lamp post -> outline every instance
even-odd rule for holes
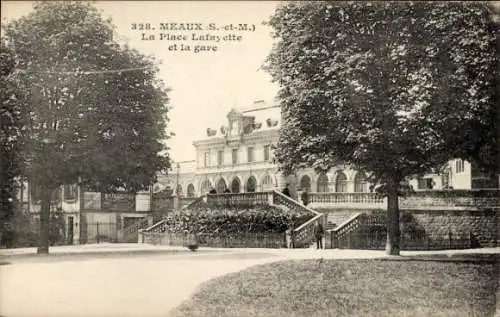
[[[178,196],[179,181],[180,165],[180,163],[176,163],[176,193]]]
[[[50,222],[51,195],[52,191],[49,187],[49,183],[48,178],[51,177],[51,168],[53,167],[48,165],[53,162],[49,161],[50,146],[54,144],[55,140],[50,137],[46,137],[40,140],[41,144],[40,145],[42,164],[43,168],[42,177],[42,181],[38,182],[42,188],[41,189],[42,197],[40,213],[40,228],[39,245],[37,250],[37,254],[48,254],[48,253]]]

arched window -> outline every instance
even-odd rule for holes
[[[195,189],[193,184],[189,184],[187,188],[187,197],[189,198],[193,198],[197,195],[195,193]]]
[[[235,177],[232,182],[231,185],[231,192],[234,193],[239,193],[240,191],[241,183],[240,185],[240,180],[236,177]]]
[[[320,192],[328,192],[328,177],[325,173],[321,173],[318,178],[317,183],[317,191]]]
[[[256,190],[256,182],[257,184],[255,177],[251,176],[247,181],[246,186],[246,192],[255,192]]]
[[[338,192],[347,192],[347,179],[346,175],[342,172],[341,172],[337,175],[335,185],[335,191]]]
[[[210,191],[211,185],[210,180],[207,179],[203,181],[200,188],[200,192],[202,195],[206,194]]]
[[[300,184],[300,190],[307,190],[309,193],[311,189],[311,180],[309,176],[305,175],[301,177]]]
[[[274,186],[272,178],[272,176],[268,174],[266,174],[262,182],[262,187],[264,191],[266,191],[271,190]]]
[[[366,178],[366,174],[363,172],[357,172],[354,180],[355,186],[355,192],[368,192],[368,184]]]
[[[218,180],[216,191],[217,189],[217,193],[224,193],[225,189],[226,191],[227,185],[224,179],[222,178],[220,178],[219,182]]]

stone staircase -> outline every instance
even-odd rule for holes
[[[314,209],[308,207],[278,191],[274,190],[270,192],[230,194],[221,194],[207,195],[200,197],[180,210],[173,212],[182,214],[186,213],[190,213],[199,208],[204,209],[207,205],[224,208],[224,206],[241,204],[248,207],[262,205],[274,206],[284,211],[292,211],[296,213],[309,214],[313,216],[297,227],[287,229],[287,246],[297,248],[316,248],[314,232],[314,227],[317,222],[321,223],[325,229],[324,248],[348,248],[354,244],[353,239],[355,239],[357,230],[359,229],[366,213],[362,210],[347,210],[341,209],[328,212],[324,210],[320,212]],[[139,222],[133,226],[124,230],[124,234],[132,239],[134,238],[140,243],[148,242],[148,237],[161,241],[161,237],[169,225],[165,218],[151,226],[147,227],[144,222]],[[182,241],[175,242],[182,245]]]
[[[247,206],[267,205],[277,207],[284,211],[292,211],[296,213],[309,214],[313,216],[296,228],[290,228],[287,231],[288,247],[293,246],[295,248],[316,248],[315,242],[314,229],[315,224],[320,222],[325,229],[324,248],[348,248],[354,243],[352,242],[356,232],[360,227],[365,212],[362,210],[346,210],[342,209],[338,210],[320,212],[314,209],[308,207],[278,191],[273,190],[272,192],[208,195],[200,197],[191,203],[175,213],[190,213],[198,207],[202,208],[208,204],[215,207],[219,206],[222,208],[228,204],[233,206],[240,204]],[[164,219],[147,228],[144,222],[140,222],[123,231],[128,236],[133,237],[140,243],[145,241],[145,237],[152,234],[159,237],[168,227],[168,223]]]
[[[298,227],[293,229],[293,234],[291,239],[293,239],[293,246],[296,248],[308,248],[315,242],[314,231],[314,227],[317,222],[320,222],[325,229],[326,225],[326,218],[324,214],[310,208],[279,192],[275,190],[273,192],[273,203],[276,205],[280,205],[290,210],[299,210],[305,212],[313,214],[313,217]]]
[[[285,211],[293,211],[296,213],[309,214],[313,216],[310,219],[293,230],[293,234],[288,235],[294,238],[295,247],[305,248],[315,241],[313,229],[316,222],[320,221],[325,228],[326,224],[326,217],[321,213],[309,208],[289,197],[277,191],[270,192],[230,194],[222,194],[206,195],[199,198],[177,212],[180,213],[189,213],[193,209],[208,204],[221,207],[229,205],[241,204],[247,206],[267,205],[277,207]],[[141,228],[140,232],[138,236],[139,243],[143,242],[148,234],[158,235],[165,231],[167,224],[164,219],[147,228]]]
[[[345,210],[340,211],[330,212],[326,214],[327,222],[326,226],[326,230],[334,229],[344,223],[350,219],[359,212],[357,211],[347,210]]]
[[[325,236],[327,240],[325,244],[329,248],[351,248],[355,245],[356,233],[360,227],[366,214],[362,212],[358,212],[342,223],[338,226],[333,229],[328,229]]]

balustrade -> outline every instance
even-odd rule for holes
[[[426,207],[424,206],[439,207],[491,207],[500,206],[500,190],[493,189],[491,190],[445,190],[423,191],[418,191],[399,198],[401,208]],[[309,200],[311,204],[326,205],[340,205],[344,204],[354,206],[357,204],[366,206],[369,205],[378,208],[385,206],[385,198],[377,193],[309,193]]]
[[[252,193],[238,193],[216,194],[207,194],[207,203],[211,205],[226,206],[248,206],[267,205],[269,201],[269,197],[270,193],[266,192],[256,192]]]
[[[375,193],[309,193],[309,199],[310,203],[331,204],[349,204],[353,203],[368,204],[381,204],[385,201],[383,197]]]
[[[325,228],[326,222],[326,216],[320,213],[301,204],[280,192],[274,190],[273,195],[273,201],[275,205],[282,205],[292,211],[307,214],[313,215],[313,217],[298,227],[293,230],[293,242],[294,247],[308,247],[314,240],[314,227],[315,223],[320,222]]]
[[[360,226],[362,218],[365,215],[362,213],[357,213],[352,217],[338,227],[330,231],[331,247],[336,248],[350,247],[353,242],[352,240],[353,234]]]

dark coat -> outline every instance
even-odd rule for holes
[[[316,238],[320,238],[323,237],[324,233],[324,231],[323,227],[320,222],[319,224],[317,224],[314,228],[314,234]]]

